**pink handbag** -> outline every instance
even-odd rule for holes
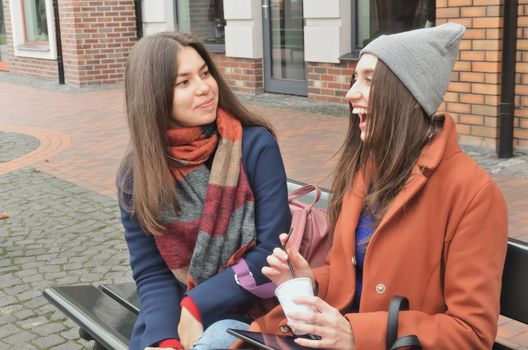
[[[294,229],[288,242],[288,246],[296,248],[309,263],[312,268],[320,266],[324,264],[325,260],[331,246],[331,240],[328,231],[328,219],[326,210],[315,207],[315,205],[319,200],[321,195],[321,191],[319,187],[312,185],[306,185],[288,194],[288,199],[292,217],[291,227]],[[315,190],[315,198],[312,203],[307,204],[294,200],[310,193]]]
[[[288,194],[288,200],[290,209],[292,216],[291,226],[293,230],[287,244],[288,247],[295,247],[308,262],[312,268],[323,265],[331,246],[331,238],[328,231],[328,219],[326,210],[315,207],[321,196],[321,191],[319,187],[312,185],[306,185]],[[261,298],[269,298],[274,296],[274,292],[276,285],[271,282],[266,283],[257,286],[247,264],[243,258],[237,263],[231,267],[235,273],[235,281],[243,288],[256,295]],[[314,202],[307,204],[294,200],[310,193],[316,191]]]

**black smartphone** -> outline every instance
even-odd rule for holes
[[[313,348],[304,347],[294,342],[295,337],[291,336],[286,336],[264,333],[247,331],[243,330],[233,329],[227,329],[227,332],[261,349],[268,350],[313,350]]]

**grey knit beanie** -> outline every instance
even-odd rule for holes
[[[459,44],[465,30],[464,26],[454,23],[448,23],[438,26],[410,31],[389,35],[383,35],[370,42],[359,54],[370,53],[382,60],[401,81],[416,99],[429,116],[433,115],[441,103],[451,78],[451,73],[457,57]]]

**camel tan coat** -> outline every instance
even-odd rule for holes
[[[405,186],[395,199],[371,238],[365,255],[360,312],[344,314],[349,321],[359,350],[385,349],[385,338],[388,306],[393,295],[407,296],[411,310],[399,313],[399,336],[413,334],[417,335],[424,349],[490,349],[496,336],[502,275],[507,243],[507,209],[502,193],[486,172],[461,150],[457,142],[456,128],[452,118],[447,115],[443,129],[423,150]],[[342,209],[336,225],[334,243],[328,258],[328,264],[314,271],[319,286],[318,296],[343,313],[350,309],[355,291],[355,230],[363,205],[366,186],[364,176],[355,176],[352,188],[344,198]],[[279,306],[253,323],[249,329],[281,334],[285,324],[284,314]]]

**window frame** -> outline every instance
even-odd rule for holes
[[[49,46],[49,40],[50,42],[49,33],[48,35],[48,39],[46,42],[40,41],[34,41],[28,40],[27,34],[26,19],[26,15],[24,1],[26,0],[20,0],[20,4],[22,19],[22,26],[24,41],[24,45],[32,45]],[[47,16],[48,9],[48,5],[45,0],[46,18],[46,23],[48,27],[48,34],[49,32],[49,28]]]
[[[53,60],[57,60],[57,52],[54,21],[53,7],[52,0],[45,0],[46,10],[46,20],[48,32],[48,42],[45,44],[39,44],[39,45],[27,43],[25,41],[25,16],[23,12],[22,3],[17,0],[9,1],[9,13],[11,20],[11,33],[15,57],[23,57],[40,59]]]
[[[203,38],[199,38],[210,53],[225,53],[225,41],[224,39],[224,43],[207,43]],[[173,0],[174,10],[174,19],[175,27],[180,31],[179,24],[178,2],[181,0]],[[225,29],[226,25],[224,25],[224,31],[225,33]],[[224,22],[225,20],[225,14],[224,16]]]

